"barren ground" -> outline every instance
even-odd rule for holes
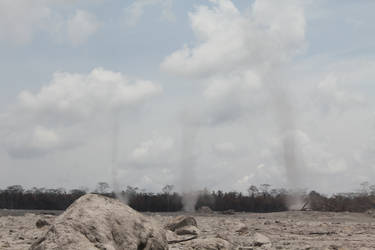
[[[286,212],[262,214],[252,213],[237,213],[233,215],[211,214],[191,214],[196,218],[200,232],[199,238],[206,238],[219,237],[227,240],[233,244],[236,249],[262,249],[253,246],[253,236],[256,231],[266,236],[272,241],[272,247],[267,249],[375,249],[375,219],[369,213],[332,213],[291,211]],[[17,250],[26,249],[47,230],[48,226],[37,228],[35,223],[39,219],[43,219],[52,223],[58,211],[54,211],[50,215],[44,211],[0,210],[0,250],[11,249]],[[145,213],[164,224],[173,217],[182,213]],[[186,243],[170,244],[170,249],[186,249]]]

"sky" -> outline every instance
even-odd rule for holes
[[[152,192],[159,192],[167,184],[174,185],[177,191],[204,189],[246,192],[250,185],[269,184],[276,188],[302,188],[327,193],[356,191],[363,182],[372,182],[375,178],[375,36],[374,1],[325,0],[186,0],[0,0],[0,189],[17,183],[25,187],[72,188],[83,187],[94,188],[98,182],[108,182],[114,188],[133,186]]]

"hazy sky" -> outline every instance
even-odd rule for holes
[[[31,187],[94,187],[98,181],[112,182],[113,160],[116,167],[116,179],[120,187],[135,186],[151,191],[159,191],[165,184],[173,184],[178,188],[202,188],[244,191],[252,184],[268,183],[275,187],[297,186],[324,192],[355,191],[363,181],[375,182],[375,168],[375,4],[374,0],[232,0],[125,0],[0,0],[0,188],[15,184]]]

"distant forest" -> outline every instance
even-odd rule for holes
[[[204,190],[197,192],[197,201],[195,207],[198,211],[201,207],[208,207],[214,211],[259,212],[276,212],[288,210],[288,205],[296,195],[284,189],[272,189],[267,183],[259,186],[250,186],[246,194],[239,192],[232,192],[212,191]],[[64,189],[54,189],[34,188],[26,190],[20,185],[12,185],[3,190],[0,189],[0,208],[5,209],[27,209],[31,210],[35,209],[48,210],[64,210],[77,199],[88,192],[85,188],[67,191]],[[355,212],[363,212],[367,210],[375,208],[375,186],[366,182],[361,184],[361,188],[359,192],[336,194],[328,197],[314,191],[308,192],[300,192],[301,202],[296,209],[308,209],[316,211],[329,211],[340,212],[344,211]],[[126,199],[131,207],[139,211],[160,212],[168,212],[181,211],[183,208],[183,199],[181,194],[174,192],[172,185],[166,185],[161,192],[157,193],[146,192],[135,187],[128,186],[126,190],[121,192],[120,196]],[[115,194],[109,190],[109,185],[104,182],[100,182],[93,193],[101,194],[110,197],[115,197]]]

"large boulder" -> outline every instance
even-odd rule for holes
[[[199,234],[199,230],[197,227],[197,223],[194,217],[190,216],[179,216],[177,217],[172,219],[165,227],[167,230],[175,232],[178,235],[197,235]]]
[[[80,198],[71,205],[63,214],[56,218],[54,222],[44,236],[36,241],[29,250],[79,250],[84,249],[91,250],[98,249],[103,250],[148,249],[163,250],[168,248],[168,243],[166,238],[165,231],[158,223],[150,218],[144,216],[117,200],[94,194],[89,194]]]
[[[174,218],[164,227],[167,229],[171,231],[176,231],[176,229],[182,228],[188,226],[192,226],[197,227],[197,223],[194,217],[190,216],[179,216]]]

